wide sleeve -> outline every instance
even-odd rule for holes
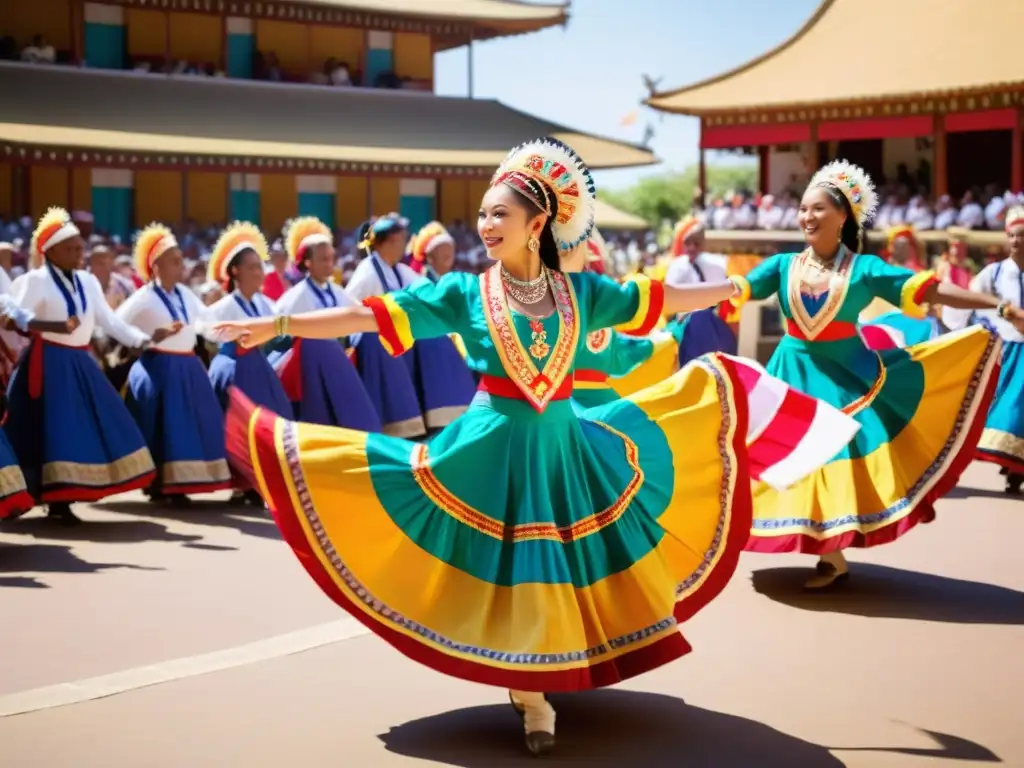
[[[777,254],[763,261],[744,276],[734,276],[729,278],[735,282],[740,291],[740,295],[730,300],[733,306],[739,307],[750,300],[758,301],[766,299],[779,292],[781,284],[781,277],[785,259],[788,254]]]
[[[905,314],[912,317],[921,318],[926,316],[927,310],[924,304],[924,298],[929,287],[938,282],[934,273],[930,271],[915,272],[907,268],[891,265],[875,255],[862,255],[857,258],[866,260],[865,279],[872,294],[898,307]]]
[[[664,306],[664,285],[644,275],[631,275],[621,284],[606,276],[585,272],[573,273],[571,277],[577,287],[577,293],[582,296],[581,310],[585,315],[585,326],[589,332],[613,326],[619,332],[637,336],[645,336],[651,332],[660,320]]]
[[[469,281],[477,280],[475,276],[460,272],[451,272],[434,283],[425,279],[401,290],[378,296],[365,297],[361,302],[372,311],[377,322],[379,339],[386,350],[394,356],[401,355],[412,347],[414,340],[441,337],[453,332],[460,332],[466,324],[468,309]]]
[[[126,317],[133,317],[145,295],[142,291],[138,291],[123,304],[116,313],[109,307],[98,282],[95,277],[87,273],[79,273],[88,286],[89,298],[93,305],[96,324],[110,336],[127,347],[137,348],[149,341],[150,337],[124,319]],[[130,308],[123,313],[120,312],[134,300]]]
[[[982,318],[986,315],[967,309],[959,309],[947,306],[941,306],[941,318],[944,325],[951,331],[961,330],[969,325],[976,314]],[[995,285],[995,279],[997,264],[993,263],[983,268],[979,274],[974,277],[969,286],[970,290],[991,295],[998,295]]]
[[[11,283],[10,295],[13,302],[21,309],[35,315],[44,298],[43,282],[37,279],[35,274],[29,272],[18,277]]]
[[[23,309],[14,301],[10,295],[4,294],[0,294],[0,314],[12,320],[17,328],[24,333],[29,333],[29,324],[34,318],[34,313]]]

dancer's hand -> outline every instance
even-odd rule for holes
[[[77,315],[69,318],[66,322],[66,329],[67,334],[72,334],[82,324],[80,319]]]
[[[1024,335],[1024,309],[1016,307],[1011,307],[1007,312],[1005,320],[1006,319],[1020,332]]]
[[[158,328],[155,330],[151,336],[151,343],[158,344],[169,337],[178,333],[183,327],[183,323],[180,321],[176,321],[169,326]]]
[[[226,321],[218,323],[213,326],[213,334],[218,341],[225,342],[236,342],[245,348],[261,346],[275,338],[274,318],[261,318],[245,321]]]

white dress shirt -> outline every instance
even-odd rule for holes
[[[706,253],[702,253],[697,256],[696,263],[696,269],[689,256],[680,256],[671,261],[666,271],[665,283],[674,287],[680,287],[693,284],[722,282],[727,279],[724,256]]]
[[[423,278],[402,262],[393,267],[389,266],[380,256],[375,253],[363,259],[356,267],[346,287],[347,292],[357,303],[368,297],[379,296],[406,287]],[[379,266],[388,284],[383,286],[374,263]]]
[[[972,279],[969,289],[996,297],[1019,308],[1024,306],[1024,275],[1011,257],[1000,261],[987,265]],[[1024,336],[1010,322],[998,316],[996,310],[969,310],[955,309],[944,306],[942,310],[942,322],[952,330],[963,329],[968,323],[972,314],[985,321],[992,326],[1003,340],[1011,342],[1023,342]]]
[[[243,303],[259,317],[269,317],[274,315],[274,308],[272,302],[260,292],[256,292],[248,302],[237,290],[236,291],[223,297],[206,309],[199,330],[200,335],[209,335],[203,331],[206,326],[217,322],[234,321],[245,321],[253,317],[243,307]]]
[[[170,292],[164,291],[153,282],[149,282],[133,294],[114,313],[125,323],[134,327],[151,336],[156,329],[169,326],[177,320],[184,324],[180,331],[151,346],[153,350],[176,353],[194,352],[197,338],[195,324],[202,320],[206,308],[192,290],[180,283]],[[173,315],[164,302],[164,297],[174,309]],[[163,293],[162,299],[159,292]]]
[[[11,297],[17,306],[30,313],[36,321],[61,322],[68,320],[68,307],[57,281],[66,289],[73,301],[80,324],[72,334],[42,333],[43,339],[67,346],[83,347],[88,345],[97,327],[128,347],[138,347],[149,340],[149,336],[142,331],[125,323],[109,308],[101,287],[95,277],[86,271],[76,270],[72,273],[76,279],[74,284],[59,270],[52,271],[45,265],[19,276],[11,285]]]

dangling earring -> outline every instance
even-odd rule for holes
[[[539,241],[536,237],[532,236],[528,240],[527,247],[530,252],[535,253],[539,250]]]

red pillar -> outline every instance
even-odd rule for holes
[[[769,193],[770,175],[770,147],[766,146],[758,147],[759,163],[759,192],[763,195]]]
[[[1011,190],[1016,193],[1024,190],[1024,109],[1017,109],[1016,122],[1012,130],[1011,167]]]
[[[943,115],[935,115],[933,132],[934,144],[933,171],[933,196],[937,197],[948,194],[948,185],[947,136]]]

